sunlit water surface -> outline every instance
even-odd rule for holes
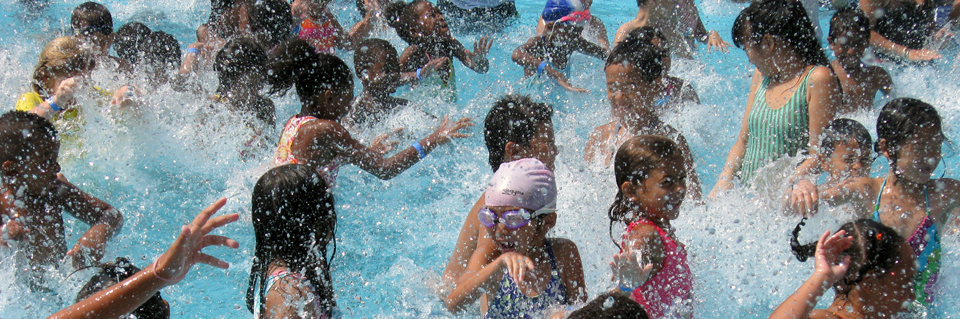
[[[257,178],[268,168],[273,147],[256,151],[258,159],[242,161],[237,154],[249,135],[230,114],[214,116],[202,125],[196,116],[209,100],[161,87],[150,90],[140,114],[116,114],[92,97],[82,97],[87,127],[78,140],[64,142],[60,158],[65,176],[88,192],[116,206],[126,216],[123,230],[112,240],[104,260],[127,255],[139,266],[147,265],[172,242],[180,226],[218,197],[231,198],[223,212],[239,212],[242,220],[219,230],[241,242],[240,250],[213,248],[208,252],[232,264],[227,272],[198,265],[181,284],[163,290],[176,318],[233,318],[250,316],[243,302],[254,246],[250,215],[250,193]],[[481,194],[491,174],[480,128],[472,128],[473,137],[446,145],[395,179],[383,182],[353,166],[343,166],[335,193],[338,213],[337,252],[332,267],[338,303],[347,318],[451,317],[433,291],[468,209]],[[457,63],[459,104],[448,104],[405,91],[417,103],[375,128],[355,135],[367,138],[401,125],[408,128],[399,145],[408,145],[440,123],[423,113],[472,117],[479,125],[494,99],[509,92],[545,94],[557,110],[554,119],[560,153],[557,163],[559,222],[552,235],[572,239],[580,248],[590,297],[611,288],[607,261],[616,249],[608,237],[606,212],[616,190],[611,169],[589,167],[581,161],[586,138],[593,128],[610,120],[601,61],[576,54],[571,64],[572,84],[590,89],[592,94],[568,94],[558,91],[532,92],[520,83],[521,69],[509,59],[511,51],[532,35],[541,1],[520,0],[521,22],[494,37],[489,74],[476,74]],[[675,225],[680,239],[687,247],[695,280],[697,316],[708,318],[764,318],[812,272],[812,263],[798,263],[790,254],[787,238],[798,218],[782,216],[774,197],[781,192],[779,182],[759,182],[757,187],[739,189],[701,207],[685,205]],[[671,73],[692,82],[704,104],[687,107],[665,119],[683,132],[693,149],[705,192],[709,192],[738,131],[753,69],[740,49],[724,54],[703,51],[692,62],[675,59]],[[44,13],[28,13],[19,3],[0,3],[0,105],[11,110],[17,97],[25,90],[42,45],[67,31],[70,10],[81,2],[52,0]],[[3,250],[0,259],[0,299],[0,318],[42,318],[69,304],[90,272],[52,274],[55,293],[34,293],[12,277],[18,258]],[[960,141],[955,125],[959,116],[956,50],[949,46],[944,59],[927,68],[888,67],[897,84],[897,95],[921,98],[939,107],[950,139]],[[135,20],[175,35],[185,45],[195,40],[194,29],[206,19],[210,6],[207,0],[106,1],[117,26]],[[935,315],[953,319],[960,308],[960,259],[956,231],[950,230],[944,241],[944,259]],[[731,23],[744,4],[707,0],[698,2],[705,24],[729,41]],[[632,1],[596,1],[591,11],[604,20],[611,37],[620,24],[632,18],[636,8]],[[847,215],[831,209],[814,219],[804,232],[804,242],[826,229],[835,229]],[[279,119],[272,144],[286,119],[300,109],[294,95],[275,99]],[[333,4],[344,25],[358,20],[352,1],[338,0]],[[936,174],[957,178],[957,157],[946,159]],[[69,218],[67,230],[71,244],[88,226]],[[100,71],[92,77],[99,85],[110,88],[123,84]],[[400,51],[407,46],[390,29],[374,35],[391,41]],[[765,173],[765,180],[778,180],[789,165],[787,160]],[[877,112],[851,115],[873,131]],[[216,86],[212,73],[200,75],[208,91]],[[469,48],[479,34],[456,35]],[[886,171],[886,161],[880,158],[873,170],[875,176]],[[820,24],[825,28],[831,13],[823,10]],[[352,65],[352,53],[339,54]],[[832,300],[832,292],[820,304],[822,308]]]

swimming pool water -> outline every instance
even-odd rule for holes
[[[241,242],[240,250],[211,248],[209,253],[232,263],[228,271],[198,265],[182,284],[163,290],[176,318],[225,318],[250,317],[243,302],[253,251],[253,239],[249,213],[250,193],[257,178],[267,170],[273,148],[260,151],[256,160],[242,161],[236,156],[248,133],[232,124],[230,115],[219,115],[202,125],[196,119],[199,109],[210,102],[162,87],[153,91],[140,115],[112,115],[92,100],[84,104],[90,111],[81,142],[65,142],[60,155],[64,174],[80,187],[116,206],[125,215],[125,227],[112,241],[104,260],[127,255],[140,267],[148,264],[169,245],[180,225],[218,197],[231,197],[223,211],[241,213],[241,221],[218,231]],[[347,318],[451,318],[434,292],[465,215],[492,176],[479,127],[473,127],[471,137],[440,148],[423,161],[391,181],[381,181],[353,166],[342,167],[335,194],[338,209],[337,252],[331,268],[339,305]],[[813,263],[797,263],[790,253],[786,237],[798,219],[780,214],[774,198],[777,191],[760,186],[755,189],[739,189],[701,207],[686,205],[675,224],[681,242],[687,245],[695,281],[697,317],[709,318],[764,318],[811,274]],[[574,239],[581,252],[590,297],[610,288],[607,262],[616,249],[608,237],[606,211],[616,190],[611,170],[584,165],[582,158],[587,135],[593,128],[610,120],[604,89],[603,61],[576,54],[571,63],[572,84],[590,89],[591,94],[548,93],[550,102],[560,101],[554,118],[559,154],[557,161],[559,220],[553,236]],[[730,53],[707,52],[704,47],[695,61],[676,60],[670,74],[692,81],[703,103],[667,117],[667,121],[682,131],[692,146],[705,193],[710,191],[738,131],[752,70],[742,51],[734,48]],[[460,102],[454,105],[411,94],[419,101],[393,119],[359,135],[367,138],[398,125],[409,128],[400,145],[407,145],[439,123],[423,113],[472,117],[479,126],[493,100],[507,92],[529,92],[520,83],[521,69],[510,60],[510,52],[532,35],[542,1],[520,0],[517,4],[522,20],[501,34],[495,34],[489,74],[476,74],[456,63]],[[0,102],[4,110],[12,109],[16,98],[24,91],[40,50],[46,42],[67,30],[70,10],[83,1],[50,0],[44,13],[29,13],[18,3],[0,3]],[[960,135],[954,127],[960,113],[955,49],[929,68],[892,68],[898,95],[917,97],[938,106],[951,139],[960,142]],[[116,27],[133,20],[173,34],[185,45],[194,41],[194,29],[205,20],[210,8],[207,0],[103,1],[112,10]],[[41,318],[70,303],[89,273],[60,271],[54,294],[33,293],[9,275],[0,277],[0,318]],[[943,238],[944,254],[935,317],[954,318],[960,309],[960,247],[955,230]],[[718,0],[697,1],[705,24],[729,42],[732,20],[745,5]],[[634,16],[636,8],[632,1],[596,1],[590,11],[604,21],[611,39],[617,27]],[[843,214],[831,210],[810,221],[804,231],[805,241],[826,229],[836,229]],[[279,126],[300,108],[295,96],[276,98]],[[333,4],[343,25],[358,20],[352,1],[338,0]],[[0,273],[13,274],[17,257],[4,250],[0,255]],[[390,30],[381,30],[375,36],[387,39],[401,51],[406,45]],[[74,241],[87,226],[68,219],[68,239]],[[946,159],[939,170],[956,179],[957,157]],[[852,115],[873,131],[876,112]],[[123,84],[99,72],[93,78],[107,88]],[[469,49],[479,35],[456,35]],[[204,74],[205,87],[212,90],[216,83],[212,74]],[[873,174],[885,172],[885,160],[878,160]],[[822,11],[821,25],[824,29],[831,13]],[[339,55],[352,65],[352,54]],[[820,306],[828,304],[833,295],[827,295]]]

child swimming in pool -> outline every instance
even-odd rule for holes
[[[0,162],[2,166],[2,185],[0,197],[0,220],[2,232],[0,247],[8,247],[17,242],[29,261],[32,276],[41,281],[32,283],[42,285],[42,274],[46,267],[56,265],[67,256],[71,256],[74,267],[78,269],[86,265],[97,263],[103,255],[107,241],[119,231],[123,223],[123,217],[114,207],[74,186],[61,174],[58,159],[60,144],[56,130],[50,122],[34,114],[18,111],[10,111],[0,116]],[[62,213],[66,213],[91,226],[68,251]]]
[[[825,129],[821,140],[818,154],[821,158],[819,161],[821,170],[829,175],[827,182],[819,187],[829,187],[837,185],[843,181],[851,178],[868,177],[874,160],[872,149],[873,141],[867,129],[857,121],[845,118],[840,118],[832,121]]]
[[[610,44],[608,39],[606,27],[604,25],[603,21],[596,16],[591,15],[585,25],[582,33],[583,37],[599,45],[606,50],[610,50]],[[542,17],[539,17],[537,28],[537,33],[538,35],[543,33],[545,29],[545,23]],[[589,14],[589,10],[593,2],[592,0],[583,0],[582,3],[584,7],[584,13]]]
[[[383,156],[389,149],[380,143],[379,138],[369,147],[354,139],[340,122],[342,117],[348,113],[353,94],[353,80],[347,65],[336,56],[315,53],[305,40],[294,39],[283,43],[275,49],[274,56],[268,63],[268,72],[274,93],[284,93],[294,86],[302,104],[301,111],[288,120],[281,135],[274,162],[279,165],[292,163],[306,165],[319,171],[331,188],[335,183],[340,163],[344,162],[356,165],[382,179],[390,179],[424,158],[434,149],[456,138],[462,138],[470,136],[460,131],[474,124],[467,117],[454,122],[445,120],[432,134],[390,157]]]
[[[368,35],[373,29],[380,17],[380,2],[386,0],[371,0],[365,1],[366,9],[361,20],[354,24],[349,31],[345,32],[343,28],[328,7],[331,0],[293,0],[290,5],[295,27],[294,32],[300,38],[305,40],[313,46],[317,53],[325,53],[334,54],[336,49],[352,49]]]
[[[692,0],[661,1],[637,0],[637,4],[639,8],[636,18],[625,23],[617,30],[614,41],[615,45],[623,41],[631,31],[644,26],[652,27],[665,33],[667,45],[672,53],[680,57],[689,59],[696,52],[697,46],[696,42],[701,42],[707,45],[708,50],[715,49],[719,51],[727,52],[730,44],[723,40],[717,31],[707,31],[700,17],[696,6]]]
[[[556,198],[557,190],[553,173],[537,159],[527,158],[502,164],[492,178],[485,194],[485,205],[477,215],[480,223],[485,227],[488,236],[480,240],[465,272],[459,279],[456,287],[446,300],[446,306],[453,313],[461,312],[484,294],[486,304],[481,307],[486,310],[484,318],[535,318],[554,305],[568,305],[585,301],[586,293],[581,261],[577,247],[572,241],[561,238],[547,238],[546,233],[556,225]]]
[[[811,199],[799,199],[791,198],[792,208],[797,213],[816,212],[818,198],[834,206],[845,203],[852,203],[862,218],[870,218],[892,228],[910,244],[917,258],[918,266],[915,284],[916,301],[923,306],[932,301],[932,290],[935,286],[940,266],[940,231],[957,216],[951,216],[960,206],[960,181],[949,178],[933,179],[932,175],[942,157],[941,152],[944,141],[941,119],[935,108],[929,104],[912,98],[898,98],[886,104],[878,117],[876,150],[889,160],[891,169],[886,176],[877,178],[863,177],[849,179],[836,186],[820,191]]]
[[[552,122],[553,107],[545,103],[539,103],[524,95],[504,95],[493,104],[484,121],[484,133],[485,145],[488,151],[488,162],[494,173],[503,163],[515,161],[524,158],[535,158],[542,162],[549,170],[554,171],[557,150]],[[480,239],[487,236],[477,217],[478,212],[485,206],[484,196],[480,196],[469,212],[464,221],[455,247],[444,271],[443,279],[448,286],[454,284],[466,269]]]
[[[380,121],[393,109],[408,104],[408,100],[391,96],[401,85],[418,83],[420,79],[428,77],[433,73],[434,69],[447,62],[448,58],[439,58],[427,63],[419,72],[401,72],[397,51],[390,43],[382,39],[366,39],[359,44],[354,55],[354,66],[356,74],[360,78],[363,90],[359,96],[354,99],[348,118],[352,124],[361,125]]]
[[[581,36],[584,26],[590,17],[589,13],[585,12],[583,4],[578,0],[548,0],[541,16],[545,24],[544,32],[531,38],[513,51],[512,60],[523,68],[525,77],[538,76],[544,74],[556,80],[561,87],[570,91],[581,93],[590,92],[585,89],[573,86],[569,82],[566,75],[561,71],[566,69],[570,57],[574,52],[578,52],[601,59],[606,59],[608,51],[598,45],[587,40]]]
[[[460,60],[463,65],[481,74],[486,73],[490,67],[486,56],[492,44],[492,40],[485,36],[474,42],[474,51],[467,50],[462,43],[451,35],[449,28],[440,11],[427,0],[415,0],[410,3],[395,1],[385,6],[383,13],[387,20],[387,24],[395,29],[398,36],[409,45],[400,55],[401,72],[415,72],[419,70],[423,81],[420,85],[427,85],[434,90],[448,102],[455,102],[457,98],[453,58]],[[424,77],[421,70],[436,59],[446,58],[448,62],[436,68],[432,77]]]
[[[648,312],[652,318],[690,318],[693,314],[693,276],[687,263],[687,254],[684,246],[679,241],[670,222],[677,218],[686,194],[686,182],[687,174],[683,164],[682,152],[676,143],[666,137],[649,135],[631,137],[617,151],[614,162],[614,169],[618,191],[614,202],[609,209],[611,239],[617,243],[612,234],[613,223],[623,223],[627,227],[618,247],[622,250],[614,258],[615,262],[621,264],[619,268],[642,269],[642,265],[652,264],[653,268],[648,280],[639,276],[639,271],[621,271],[618,275],[619,288],[626,292]]]
[[[681,80],[667,76],[666,72],[669,61],[669,51],[663,46],[662,37],[658,32],[648,27],[642,27],[633,31],[625,40],[616,46],[607,60],[605,70],[607,77],[607,95],[612,107],[613,122],[598,127],[591,133],[585,149],[584,159],[588,163],[602,162],[604,167],[609,167],[617,148],[630,137],[649,134],[665,136],[675,141],[681,152],[686,172],[690,182],[689,195],[695,201],[700,201],[702,196],[699,180],[690,148],[681,132],[661,120],[660,115],[665,109],[676,109],[685,102],[700,102],[692,88]]]
[[[334,242],[334,256],[336,249],[334,234],[337,216],[332,193],[322,177],[315,170],[303,165],[290,164],[273,168],[261,177],[254,188],[252,198],[252,220],[256,241],[255,259],[251,268],[246,297],[246,305],[256,319],[279,318],[339,318],[331,279],[327,247],[330,242]]]
[[[828,44],[838,58],[830,62],[830,66],[837,76],[843,93],[843,106],[837,110],[840,114],[872,109],[873,102],[878,92],[887,95],[891,94],[893,83],[891,77],[882,67],[865,65],[862,60],[866,50],[870,45],[870,23],[867,17],[859,8],[847,7],[836,12],[830,21],[830,30],[828,36]]]

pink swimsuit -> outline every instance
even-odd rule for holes
[[[652,318],[676,317],[683,318],[692,317],[693,310],[691,305],[693,286],[693,276],[687,263],[687,254],[683,245],[676,242],[665,231],[648,220],[642,218],[628,225],[624,239],[638,225],[651,225],[655,227],[663,243],[666,256],[659,272],[634,291],[631,297],[642,306]]]
[[[292,152],[292,145],[298,133],[301,126],[309,122],[317,120],[315,117],[309,116],[298,117],[296,115],[289,119],[285,126],[281,135],[277,151],[275,155],[275,165],[294,164],[304,164],[304,162],[295,158]],[[338,157],[331,161],[321,168],[316,169],[323,178],[330,189],[335,186],[341,159],[342,158]]]

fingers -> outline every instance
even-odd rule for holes
[[[206,224],[207,220],[213,215],[221,208],[225,205],[226,199],[224,198],[220,198],[212,204],[202,210],[201,211],[190,224],[196,227],[200,227]]]
[[[207,221],[201,230],[201,234],[207,234],[214,229],[218,228],[227,224],[237,221],[239,218],[238,214],[234,213],[216,217]]]
[[[224,236],[214,235],[205,235],[201,243],[201,249],[212,245],[229,247],[235,249],[239,247],[239,243],[229,238]]]
[[[223,269],[229,269],[229,264],[215,257],[208,255],[204,253],[200,253],[197,262]]]

